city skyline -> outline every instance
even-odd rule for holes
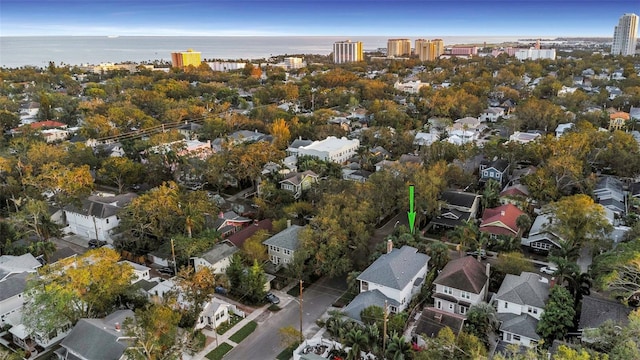
[[[323,1],[315,0],[303,1],[282,0],[276,1],[234,0],[209,1],[193,0],[180,2],[161,0],[151,3],[140,1],[117,0],[95,1],[3,0],[0,15],[0,36],[38,36],[49,35],[72,36],[291,36],[400,36],[404,37],[441,36],[551,36],[612,37],[614,27],[622,13],[640,13],[640,5],[635,1],[570,0],[566,1],[544,0],[493,0],[485,1],[463,0],[401,0],[397,1],[377,0]]]

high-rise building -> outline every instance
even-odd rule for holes
[[[444,43],[442,39],[424,40],[426,39],[416,39],[415,42],[415,52],[418,56],[421,61],[433,61],[437,58],[444,53]]]
[[[614,29],[613,42],[611,52],[612,55],[635,55],[639,16],[633,13],[627,13],[620,18],[618,24]]]
[[[352,42],[350,39],[345,41],[341,41],[333,43],[333,55],[334,63],[338,64],[352,62],[358,62],[364,60],[363,51],[363,47],[362,42]]]
[[[174,67],[180,68],[184,68],[190,66],[198,67],[201,63],[201,52],[195,52],[191,49],[189,49],[185,52],[175,52],[171,53],[172,65]]]
[[[411,54],[411,41],[408,39],[389,39],[387,43],[387,56],[392,56],[396,57],[407,56]]]

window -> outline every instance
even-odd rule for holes
[[[442,307],[441,301],[437,301],[437,308],[439,309],[443,308]]]
[[[368,291],[368,282],[364,281],[361,281],[361,287],[362,291]]]
[[[291,255],[291,250],[287,249],[283,249],[283,253],[286,255]]]
[[[449,306],[449,310],[453,310],[454,308],[454,304],[450,303]]]
[[[452,292],[452,288],[446,287],[444,287],[443,292],[446,294],[452,295],[453,291]]]
[[[538,312],[537,308],[528,307],[528,313],[533,314],[537,314]]]
[[[460,314],[464,315],[467,311],[467,307],[463,306],[460,306],[459,309]]]
[[[488,171],[484,170],[486,171],[483,171],[483,176],[485,177],[489,176],[489,175]]]
[[[390,306],[390,312],[393,313],[397,313],[398,310],[396,306]]]
[[[521,339],[519,335],[515,335],[514,333],[513,338],[513,340],[516,341],[520,341]]]
[[[470,299],[470,294],[464,291],[461,291],[461,295],[460,295],[461,297],[466,299]]]
[[[506,301],[504,304],[504,308],[507,309],[508,308],[508,304]]]

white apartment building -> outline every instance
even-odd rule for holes
[[[355,155],[359,146],[359,140],[355,139],[351,140],[344,137],[340,138],[331,136],[321,141],[315,141],[309,145],[298,147],[298,156],[311,156],[326,161],[331,161],[337,163],[343,163]]]
[[[285,57],[284,60],[284,64],[287,70],[295,69],[299,69],[303,67],[304,67],[303,59],[299,57]]]
[[[636,50],[637,33],[639,17],[633,13],[627,13],[620,18],[617,27],[615,25],[611,53],[613,55],[621,55],[625,56],[630,55],[634,55]]]
[[[362,42],[352,42],[350,39],[345,41],[341,41],[333,43],[333,55],[334,63],[338,64],[363,61],[364,60],[363,51],[363,46]]]
[[[518,60],[536,60],[545,59],[556,60],[556,49],[539,49],[531,48],[529,49],[520,49],[516,51],[515,56]]]
[[[246,63],[242,62],[231,62],[219,61],[215,61],[213,62],[207,62],[207,64],[213,71],[217,71],[226,72],[228,71],[244,69],[246,65]]]

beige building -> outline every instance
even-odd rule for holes
[[[611,52],[612,55],[621,55],[625,56],[630,55],[634,55],[636,50],[637,35],[639,18],[636,14],[628,13],[622,16],[614,30],[614,34]]]
[[[408,39],[389,39],[387,43],[387,56],[401,57],[402,56],[409,56],[411,53],[411,41]]]
[[[417,39],[415,42],[415,52],[418,56],[421,61],[433,61],[439,57],[440,55],[444,54],[444,43],[442,39],[435,39],[431,40],[421,39]]]

